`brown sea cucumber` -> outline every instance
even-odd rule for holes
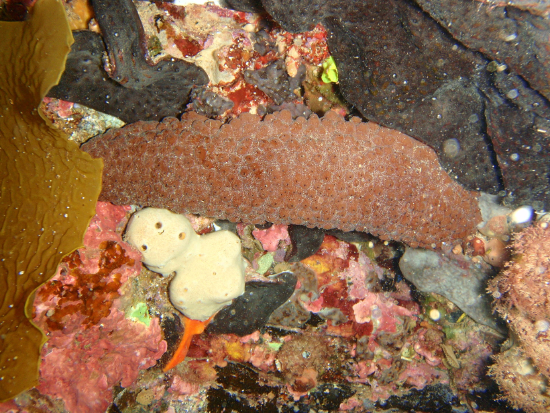
[[[321,119],[315,116],[293,120],[289,112],[283,111],[264,118],[246,113],[226,124],[191,113],[183,115],[181,121],[171,117],[160,122],[138,122],[119,129],[111,130],[83,145],[83,149],[96,157],[103,157],[105,164],[101,200],[122,204],[136,204],[165,208],[181,213],[186,212],[236,221],[255,223],[269,222],[363,231],[388,239],[402,241],[412,246],[432,247],[456,241],[475,231],[475,226],[481,219],[475,192],[466,191],[441,168],[433,150],[403,133],[354,118],[349,122],[331,111]]]

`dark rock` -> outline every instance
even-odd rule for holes
[[[240,11],[248,12],[253,13],[258,13],[264,11],[260,0],[224,0],[220,3],[225,7]]]
[[[221,388],[211,387],[206,391],[207,403],[207,411],[210,413],[224,413],[228,412],[245,413],[278,413],[276,401],[272,401],[263,403],[258,403],[252,406],[249,400],[235,395]]]
[[[471,390],[465,394],[466,399],[472,404],[475,403],[478,411],[502,413],[523,413],[523,410],[515,409],[511,407],[509,402],[505,399],[496,382],[492,379],[488,377],[483,378],[484,385],[481,389]]]
[[[305,77],[305,67],[301,66],[294,77],[290,77],[287,73],[283,61],[279,60],[261,69],[255,70],[246,70],[244,74],[245,81],[256,86],[270,97],[271,97],[276,104],[279,105],[286,101],[298,98],[293,91],[300,86]]]
[[[497,155],[506,190],[505,203],[511,206],[523,204],[531,205],[536,209],[548,209],[550,197],[550,132],[550,107],[545,99],[529,87],[519,76],[502,73],[495,73],[495,84],[501,93],[487,92],[488,101],[486,105],[485,115],[487,120],[487,129],[492,140],[494,149]]]
[[[276,50],[276,43],[269,37],[271,36],[263,29],[255,33],[251,33],[251,39],[254,43],[254,50],[264,57],[269,51]]]
[[[191,92],[191,99],[193,103],[193,109],[198,113],[211,118],[222,116],[227,111],[233,108],[234,104],[233,102],[205,88],[197,88]]]
[[[351,231],[347,232],[337,229],[333,229],[326,231],[326,235],[331,235],[343,241],[351,243],[352,242],[363,242],[376,241],[377,238],[367,233],[358,231]]]
[[[261,0],[265,9],[272,17],[276,21],[287,31],[295,33],[312,30],[316,24],[323,23],[323,18],[331,16],[338,16],[339,10],[344,12],[350,9],[346,2],[316,0],[310,1],[301,0],[297,1],[293,0]]]
[[[284,102],[280,105],[270,105],[266,108],[260,105],[257,112],[261,117],[269,113],[273,113],[278,112],[283,110],[287,110],[291,113],[293,120],[301,117],[308,119],[313,113],[306,105],[300,103],[288,102]]]
[[[285,261],[290,262],[298,262],[316,253],[319,249],[324,239],[325,234],[333,236],[346,242],[366,242],[376,240],[377,238],[365,232],[353,231],[346,232],[338,229],[325,230],[318,228],[309,228],[305,226],[295,225],[289,225],[288,230],[289,236],[291,240],[291,247],[285,257]]]
[[[481,52],[489,58],[506,64],[509,68],[522,77],[535,89],[547,98],[550,98],[550,51],[548,47],[548,34],[550,30],[550,20],[546,17],[534,14],[538,12],[536,2],[530,2],[523,5],[523,10],[517,5],[501,5],[463,0],[417,0],[417,3],[437,21],[455,38],[470,49]]]
[[[289,225],[288,230],[289,236],[291,240],[291,248],[287,253],[285,257],[285,261],[290,262],[298,262],[316,253],[320,247],[324,239],[325,231],[319,228],[309,228],[305,226],[297,225]]]
[[[206,73],[199,67],[183,61],[164,60],[153,66],[147,63],[143,32],[140,20],[131,1],[105,2],[95,0],[94,5],[96,16],[104,34],[103,38],[109,46],[108,55],[113,69],[112,78],[104,71],[102,58],[106,50],[101,36],[87,31],[74,33],[75,40],[68,58],[65,71],[58,85],[49,91],[48,96],[78,103],[119,118],[126,122],[134,122],[140,120],[160,120],[165,117],[180,115],[184,110],[192,87],[206,84],[208,80]]]
[[[437,384],[433,385],[428,385],[421,390],[413,389],[406,395],[401,397],[395,396],[391,396],[385,401],[377,404],[386,409],[393,408],[408,412],[415,411],[435,412],[444,413],[450,413],[454,411],[453,406],[459,406],[459,402],[457,397],[449,386],[444,384]]]
[[[490,143],[484,133],[483,116],[483,97],[472,80],[485,63],[482,58],[466,50],[443,33],[435,22],[408,2],[395,0],[387,2],[366,2],[354,8],[353,13],[359,17],[350,16],[351,10],[345,15],[346,19],[330,17],[325,19],[324,23],[329,31],[328,44],[339,71],[340,89],[346,99],[356,106],[364,116],[369,119],[401,131],[422,141],[435,149],[445,170],[468,189],[495,192],[501,187],[491,159]],[[450,138],[459,140],[461,151],[455,156],[446,156],[443,150],[443,143]]]
[[[179,315],[173,313],[171,317],[169,316],[161,318],[161,327],[163,331],[164,337],[167,343],[169,349],[176,349],[181,339],[184,328]],[[173,353],[172,351],[166,351],[162,356],[159,362],[160,365],[166,365],[172,357]]]
[[[216,382],[224,387],[224,389],[239,392],[239,393],[248,395],[252,394],[257,395],[273,393],[274,397],[278,395],[280,391],[280,388],[261,384],[260,374],[255,370],[250,367],[241,364],[233,363],[229,363],[224,367],[216,367],[217,375]]]
[[[297,282],[296,276],[289,272],[284,272],[273,277],[277,282],[267,282],[251,281],[246,283],[244,294],[234,300],[232,304],[218,312],[214,319],[208,326],[206,330],[208,333],[219,334],[235,334],[240,336],[244,336],[250,334],[264,326],[272,313],[280,306],[288,300],[293,293]]]
[[[238,234],[237,228],[237,224],[233,222],[226,220],[215,220],[215,225],[219,227],[222,230],[227,230],[232,232],[236,234]]]
[[[312,398],[312,404],[318,409],[333,411],[338,411],[341,403],[342,403],[355,394],[349,385],[343,384],[321,384],[310,392],[310,398]]]
[[[279,395],[281,391],[280,387],[261,385],[262,379],[257,371],[247,366],[236,363],[229,363],[224,367],[215,367],[217,374],[216,382],[222,387],[219,388],[211,387],[207,390],[208,412],[232,412],[253,413],[257,412],[264,413],[278,413],[277,403]]]

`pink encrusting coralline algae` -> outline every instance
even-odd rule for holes
[[[121,304],[121,288],[127,280],[138,275],[141,269],[141,254],[123,241],[120,234],[126,222],[130,207],[114,206],[108,203],[98,203],[95,216],[89,226],[84,239],[85,246],[66,257],[59,267],[55,276],[37,291],[34,320],[46,333],[48,340],[43,348],[38,389],[41,393],[61,399],[70,413],[103,413],[112,402],[114,386],[129,387],[137,378],[140,371],[155,365],[168,347],[163,338],[158,318],[151,318],[149,325],[127,318]]]

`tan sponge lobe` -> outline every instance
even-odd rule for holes
[[[142,262],[151,270],[166,276],[176,273],[169,286],[170,299],[173,305],[187,317],[194,320],[205,321],[244,292],[244,264],[241,254],[241,240],[234,234],[228,231],[219,231],[200,236],[195,233],[189,221],[185,216],[173,213],[165,209],[147,208],[133,214],[125,234],[126,241],[142,252]]]

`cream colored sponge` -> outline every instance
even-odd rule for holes
[[[176,273],[169,287],[170,298],[174,306],[186,316],[191,319],[205,321],[225,306],[231,304],[233,299],[243,294],[245,285],[244,262],[241,253],[241,241],[236,235],[228,231],[219,231],[200,236],[195,233],[188,219],[182,215],[176,214],[164,209],[146,208],[133,215],[128,225],[125,236],[126,241],[140,250],[143,256],[142,262],[151,270],[166,276],[174,272]]]

